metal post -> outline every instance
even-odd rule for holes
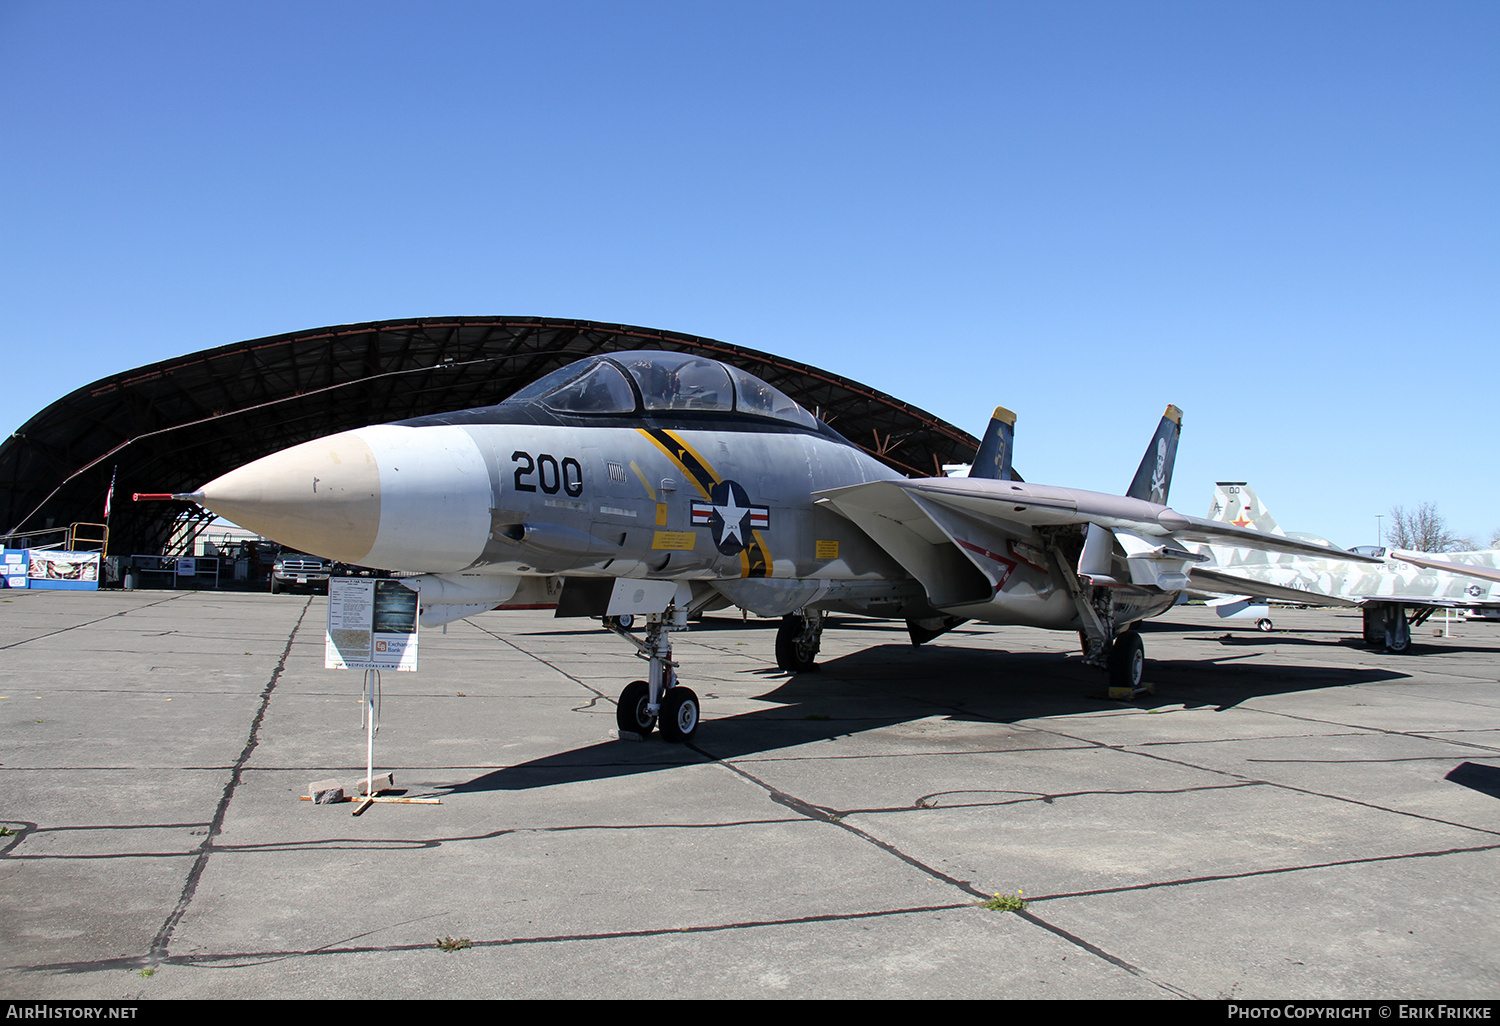
[[[364,709],[367,731],[367,759],[366,798],[373,797],[373,741],[376,730],[376,695],[378,691],[380,679],[378,670],[366,669],[364,684]]]

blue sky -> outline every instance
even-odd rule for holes
[[[698,3],[0,2],[0,308],[7,375],[0,415],[8,431],[66,392],[108,374],[205,347],[330,324],[409,316],[493,314],[588,318],[689,332],[787,355],[859,379],[979,433],[997,403],[1018,412],[1016,467],[1031,481],[1122,491],[1166,403],[1186,411],[1172,505],[1203,515],[1216,479],[1251,480],[1284,527],[1318,532],[1346,545],[1374,542],[1376,513],[1431,500],[1457,531],[1485,541],[1500,525],[1496,383],[1500,329],[1500,4],[1274,2]]]

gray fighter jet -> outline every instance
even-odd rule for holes
[[[677,677],[670,638],[697,613],[732,606],[782,620],[775,644],[778,666],[793,672],[812,668],[828,610],[903,618],[918,645],[969,619],[1080,632],[1088,664],[1107,669],[1113,686],[1133,690],[1141,684],[1145,657],[1135,624],[1172,606],[1188,583],[1189,543],[1213,541],[1308,555],[1328,555],[1329,547],[1183,515],[1166,507],[1181,414],[1169,406],[1125,497],[1025,483],[1010,468],[1014,415],[998,409],[970,478],[905,479],[857,448],[775,388],[734,367],[691,354],[644,350],[588,357],[540,379],[499,405],[347,431],[272,454],[181,496],[286,545],[334,560],[407,572],[402,582],[419,593],[423,625],[442,623],[533,595],[548,581],[563,578],[557,615],[598,616],[649,661],[648,677],[625,686],[617,709],[620,729],[680,741],[695,734],[699,700]],[[624,629],[622,617],[644,618],[642,638]]]

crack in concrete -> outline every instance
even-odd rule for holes
[[[118,617],[123,617],[135,612],[168,602],[173,601],[195,593],[185,592],[172,595],[154,602],[145,603],[128,610],[124,610],[94,619],[0,646],[0,650],[6,650],[36,641],[42,640]]]
[[[283,651],[261,695],[261,700],[252,721],[246,743],[234,764],[204,838],[201,842],[177,903],[152,941],[149,956],[153,964],[169,955],[169,946],[175,929],[190,905],[210,855],[216,850],[215,839],[221,832],[229,806],[242,778],[244,768],[259,743],[258,735],[273,693],[283,673],[296,636],[312,603],[310,596],[287,638]]]

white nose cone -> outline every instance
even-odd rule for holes
[[[267,456],[209,482],[193,498],[220,516],[290,547],[338,561],[395,570],[442,572],[466,568],[480,555],[488,532],[491,486],[482,454],[467,432],[448,426],[416,428],[381,425],[325,437]]]
[[[375,452],[358,432],[347,432],[307,442],[260,459],[211,481],[200,490],[199,502],[220,516],[298,550],[349,563],[364,564],[376,540],[381,518],[381,479]]]

